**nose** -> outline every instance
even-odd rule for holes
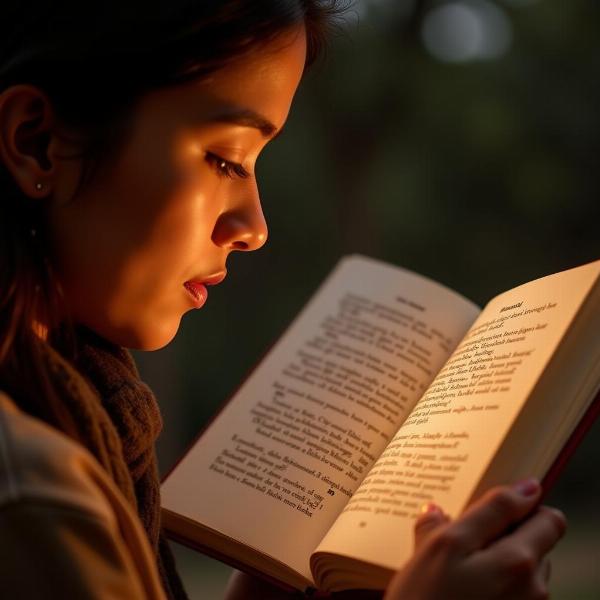
[[[212,233],[212,242],[219,246],[231,250],[251,251],[256,250],[264,245],[268,236],[268,229],[259,199],[257,198],[245,205],[231,208],[221,214],[218,218]]]

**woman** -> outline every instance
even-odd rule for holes
[[[160,530],[158,484],[154,444],[162,423],[153,395],[141,381],[127,348],[158,349],[175,337],[182,315],[207,301],[207,288],[224,278],[229,253],[261,248],[268,237],[253,170],[262,148],[282,129],[304,69],[316,58],[336,10],[334,3],[309,0],[192,2],[181,0],[135,10],[116,2],[66,4],[32,1],[0,10],[0,245],[0,444],[0,594],[7,598],[185,598],[185,593]],[[545,556],[564,532],[564,519],[557,511],[537,507],[540,485],[533,481],[494,490],[452,523],[434,506],[416,524],[416,551],[410,564],[391,582],[385,598],[544,598],[548,569]],[[238,574],[229,589],[229,597],[286,597],[283,593]]]

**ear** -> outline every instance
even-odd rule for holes
[[[42,91],[31,85],[14,85],[0,93],[0,158],[24,194],[31,198],[41,198],[49,195],[55,168],[50,150],[55,122],[54,114],[50,101]]]

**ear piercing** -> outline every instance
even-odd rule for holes
[[[39,182],[35,184],[35,189],[39,191],[43,189],[43,184]]]

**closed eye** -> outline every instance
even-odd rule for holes
[[[205,159],[217,173],[218,176],[232,178],[237,177],[242,178],[246,178],[250,176],[250,174],[241,164],[228,161],[217,155],[211,152],[206,152]]]

